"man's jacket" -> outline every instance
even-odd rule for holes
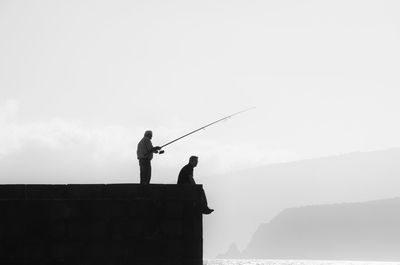
[[[140,159],[150,159],[150,161],[153,157],[153,147],[152,143],[150,139],[144,136],[138,144],[137,149],[137,158]]]

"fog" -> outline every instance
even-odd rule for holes
[[[225,185],[232,181],[227,177],[222,181],[211,181],[218,176],[228,176],[266,165],[359,152],[382,150],[400,146],[399,103],[400,19],[397,13],[399,1],[293,1],[181,1],[165,2],[157,0],[145,1],[17,1],[1,0],[0,8],[0,183],[137,183],[140,179],[135,147],[146,129],[154,130],[153,145],[162,145],[188,132],[227,115],[252,106],[257,108],[190,136],[167,147],[164,154],[153,158],[153,183],[175,183],[179,171],[191,154],[200,157],[195,173],[197,181],[209,189],[210,202],[228,208],[230,194]],[[242,249],[259,221],[265,222],[283,209],[296,203],[281,204],[277,198],[257,208],[258,213],[265,208],[266,214],[244,223],[239,239],[228,236],[205,251],[206,255],[213,256],[236,240]],[[297,201],[299,193],[284,193],[287,201],[308,203],[335,202],[337,197],[324,200],[314,196]],[[206,218],[206,231],[212,231],[228,220],[219,217],[217,209],[215,216]],[[351,200],[380,198],[394,195],[397,191],[376,194],[372,190],[360,197],[345,197]],[[384,175],[394,169],[382,167],[378,172]],[[289,180],[282,188],[297,190]],[[254,211],[249,201],[247,207],[251,217]],[[254,194],[251,185],[243,193]]]

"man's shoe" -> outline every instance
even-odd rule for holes
[[[207,207],[206,208],[202,210],[202,214],[207,214],[207,215],[212,213],[214,210],[215,209],[211,209]]]

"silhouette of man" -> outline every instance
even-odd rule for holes
[[[151,175],[151,161],[153,157],[153,153],[159,153],[157,152],[161,149],[159,146],[153,147],[151,140],[152,138],[152,132],[151,130],[147,130],[144,134],[144,136],[140,141],[137,146],[137,157],[139,161],[140,171],[140,184],[148,184],[150,183]]]
[[[189,163],[182,168],[178,176],[178,179],[177,184],[183,185],[187,184],[191,185],[195,185],[196,183],[193,177],[193,173],[194,167],[196,167],[198,163],[198,157],[196,156],[191,156],[189,160]],[[201,198],[201,210],[203,214],[209,214],[213,212],[214,210],[209,208],[208,206],[207,199],[205,193],[203,189],[200,190],[202,191]]]

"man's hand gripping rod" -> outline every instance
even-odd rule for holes
[[[201,130],[206,128],[221,121],[226,120],[234,116],[239,114],[250,110],[255,108],[256,107],[253,107],[237,112],[225,117],[208,124],[190,132],[169,142],[161,146],[160,149],[159,154],[165,153],[164,152],[164,150],[160,150],[163,148],[177,141],[194,133]]]

